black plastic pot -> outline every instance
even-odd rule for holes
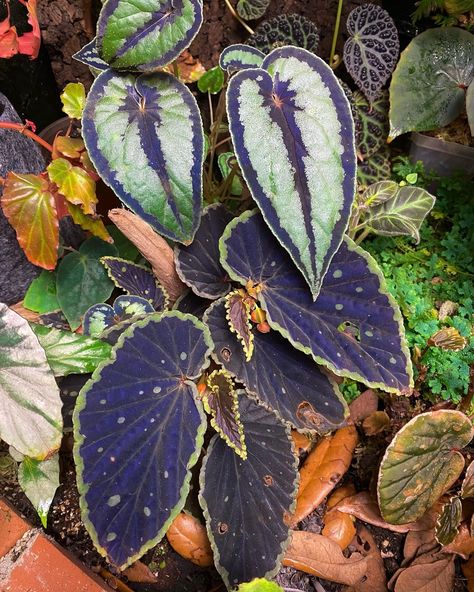
[[[474,177],[474,147],[467,146],[425,135],[417,133],[411,133],[410,160],[413,162],[422,161],[427,171],[433,171],[441,176],[450,176],[457,172],[461,172],[468,177]]]

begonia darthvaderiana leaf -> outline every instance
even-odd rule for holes
[[[185,243],[191,242],[199,223],[202,200],[203,133],[202,124],[196,101],[188,88],[170,74],[160,73],[138,76],[122,74],[109,70],[100,74],[94,82],[88,95],[82,121],[82,132],[89,155],[99,175],[114,191],[125,205],[131,209],[159,232],[172,240]]]
[[[336,384],[325,375],[311,357],[297,350],[275,330],[265,334],[255,331],[254,336],[254,350],[251,361],[246,361],[242,347],[235,334],[230,331],[227,320],[224,299],[220,299],[211,305],[204,318],[205,323],[209,327],[215,346],[213,357],[241,383],[245,385],[247,392],[263,406],[276,412],[289,425],[305,433],[310,432],[322,434],[333,430],[343,422],[347,415],[347,406]]]
[[[386,451],[379,470],[378,487],[378,500],[382,516],[388,523],[401,524],[416,521],[452,486],[462,472],[465,463],[463,455],[458,451],[469,443],[474,435],[473,425],[467,416],[461,412],[452,410],[439,410],[420,414],[407,423],[395,436]]]
[[[242,345],[246,361],[249,361],[252,357],[254,346],[254,334],[252,330],[251,315],[251,308],[247,301],[248,296],[244,290],[234,290],[225,297],[225,301],[226,317],[230,331],[235,334]]]
[[[318,295],[322,281],[330,263],[342,240],[348,221],[355,191],[356,159],[354,141],[354,126],[349,103],[332,70],[320,58],[301,48],[285,47],[272,51],[263,61],[261,69],[250,69],[239,72],[230,79],[227,97],[227,107],[230,130],[237,159],[248,186],[268,225],[279,241],[288,252],[310,287],[314,298]]]
[[[222,52],[219,59],[219,64],[222,70],[226,71],[230,74],[237,71],[252,68],[260,67],[266,55],[258,49],[245,44],[234,44],[225,48]]]
[[[116,286],[133,296],[138,296],[149,301],[155,310],[159,312],[168,307],[168,296],[151,271],[142,266],[121,258],[113,257],[103,257],[101,261],[108,271],[109,276]]]
[[[240,456],[245,460],[247,456],[243,426],[240,418],[238,400],[238,395],[234,388],[232,376],[224,370],[216,370],[211,373],[207,379],[207,388],[202,398],[205,411],[212,415],[211,425],[229,446]]]
[[[41,460],[49,456],[60,446],[62,433],[61,401],[59,391],[43,350],[27,321],[11,310],[5,304],[0,304],[0,396],[2,403],[2,411],[0,415],[0,438],[23,454]]]
[[[231,284],[226,272],[220,263],[219,256],[219,239],[227,225],[233,217],[222,204],[214,204],[204,209],[199,227],[192,243],[187,246],[177,246],[175,250],[175,263],[177,272],[181,280],[192,289],[195,294],[204,298],[215,299],[225,294],[229,291]]]
[[[81,497],[82,518],[99,552],[122,569],[131,564],[159,541],[183,507],[190,487],[191,469],[198,459],[206,426],[206,419],[193,379],[197,378],[206,366],[213,346],[208,329],[194,317],[176,312],[150,315],[147,319],[139,321],[122,334],[113,350],[111,359],[99,366],[80,393],[74,415],[75,448],[74,454],[78,475],[78,486]]]
[[[57,185],[60,193],[71,203],[75,205],[80,205],[85,214],[95,214],[95,206],[98,200],[96,194],[96,184],[94,180],[83,168],[73,165],[70,161],[63,158],[57,158],[50,163],[47,168],[48,174],[51,181]]]
[[[191,314],[202,320],[202,318],[204,313],[210,305],[212,303],[207,299],[197,296],[190,288],[180,295],[173,305],[173,310],[177,310],[181,312]]]
[[[394,69],[399,55],[399,42],[397,29],[393,20],[387,11],[379,6],[369,3],[360,6],[351,11],[347,20],[347,29],[349,37],[344,44],[343,57],[346,68],[356,83],[371,103],[379,96],[382,88]]]
[[[102,71],[106,70],[110,68],[109,64],[101,59],[97,51],[96,42],[96,38],[85,45],[77,52],[72,56],[74,59],[84,64],[97,71]]]
[[[111,0],[104,5],[97,23],[97,49],[101,58],[117,70],[150,72],[165,66],[177,58],[189,45],[197,34],[202,23],[202,0],[141,0],[137,2],[133,0]]]
[[[285,517],[293,511],[298,480],[297,465],[290,432],[275,414],[261,407],[242,393],[239,397],[239,410],[244,429],[247,452],[247,459],[243,460],[217,435],[212,439],[202,466],[200,477],[201,490],[199,500],[204,512],[208,534],[213,549],[216,568],[230,590],[240,583],[249,581],[256,577],[273,577],[278,570],[289,538],[289,528],[285,523]]]
[[[83,319],[83,331],[85,335],[96,337],[101,337],[104,331],[108,328],[135,317],[140,317],[155,312],[154,308],[146,299],[136,296],[130,296],[119,296],[114,302],[113,306],[103,303],[94,305],[87,310]]]
[[[462,517],[462,503],[459,497],[455,496],[443,505],[440,515],[438,517],[435,528],[435,535],[437,542],[443,545],[448,545],[454,540],[459,531],[459,527]]]
[[[18,482],[22,490],[33,505],[36,510],[44,528],[47,528],[47,515],[56,491],[59,486],[59,454],[55,454],[51,458],[41,461],[25,456],[21,462],[18,469]]]
[[[56,266],[59,241],[59,228],[55,200],[50,190],[49,182],[43,177],[30,174],[17,174],[10,171],[6,178],[0,202],[3,212],[16,233],[17,239],[29,261],[35,265],[52,271]]]
[[[412,372],[409,351],[406,343],[401,314],[396,303],[387,290],[382,274],[371,256],[346,237],[332,261],[317,300],[313,301],[310,291],[288,256],[278,245],[256,210],[246,212],[229,224],[220,241],[221,261],[232,279],[246,285],[250,282],[257,289],[259,298],[267,314],[267,321],[272,328],[278,331],[298,349],[312,356],[317,363],[327,366],[335,373],[390,392],[405,391],[412,386]]]
[[[449,124],[457,118],[465,108],[466,90],[474,79],[474,71],[472,57],[474,53],[474,34],[457,27],[442,27],[425,31],[413,39],[403,52],[393,74],[390,89],[390,139],[409,131],[426,131],[439,128]]]

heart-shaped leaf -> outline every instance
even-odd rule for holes
[[[35,508],[40,518],[43,527],[47,528],[47,515],[56,491],[59,486],[59,455],[55,454],[52,458],[46,460],[40,461],[25,456],[18,468],[18,481],[21,488]]]
[[[193,316],[172,312],[150,315],[146,320],[138,321],[123,334],[114,348],[111,360],[101,365],[80,393],[74,415],[75,446],[74,454],[78,475],[78,486],[81,496],[82,518],[99,552],[122,569],[137,559],[160,540],[184,505],[191,477],[190,470],[198,459],[207,422],[193,379],[201,374],[212,348],[212,342],[207,328]]]
[[[24,297],[23,304],[27,309],[40,313],[50,312],[59,308],[56,293],[56,273],[44,270],[43,270],[39,276],[32,281]]]
[[[219,239],[228,223],[234,218],[222,204],[214,204],[205,208],[201,217],[201,223],[191,244],[183,247],[177,245],[175,253],[175,263],[177,272],[181,280],[192,288],[195,294],[204,298],[215,299],[227,293],[231,286],[229,279],[219,260]]]
[[[204,410],[212,415],[211,424],[218,433],[231,448],[240,456],[245,460],[247,457],[244,432],[239,413],[238,396],[234,388],[232,377],[224,370],[215,370],[209,376],[207,380],[207,388],[203,397]]]
[[[229,82],[227,106],[230,129],[238,162],[251,192],[271,230],[290,255],[316,297],[331,260],[340,244],[347,225],[354,196],[356,162],[354,142],[354,127],[349,103],[332,70],[321,59],[302,49],[288,47],[272,51],[265,59],[261,69],[244,70],[234,75]]]
[[[283,13],[261,23],[247,41],[250,46],[257,48],[265,54],[269,53],[273,50],[285,46],[293,46],[303,48],[314,53],[318,52],[319,34],[318,27],[309,19],[299,14],[289,14]]]
[[[9,172],[6,178],[1,199],[1,205],[4,213],[16,233],[18,241],[30,262],[40,267],[51,270],[56,267],[59,238],[59,228],[55,201],[47,180],[41,176]]]
[[[388,115],[389,103],[387,91],[381,91],[381,95],[370,104],[361,91],[353,93],[353,102],[357,111],[358,121],[356,128],[356,145],[359,158],[366,159],[381,149],[386,142],[389,130],[389,122]]]
[[[74,59],[98,71],[103,71],[109,69],[109,65],[105,61],[101,59],[97,51],[96,42],[96,38],[85,45],[77,52],[72,56]]]
[[[366,225],[378,235],[394,236],[407,235],[412,237],[418,244],[420,239],[419,230],[424,220],[433,207],[436,200],[436,198],[429,193],[423,188],[406,186],[401,187],[397,185],[389,198],[383,201],[368,207]],[[386,189],[384,193],[389,193]]]
[[[390,135],[392,139],[408,131],[423,131],[440,128],[448,124],[458,117],[464,108],[467,89],[474,77],[474,69],[472,57],[474,53],[474,35],[463,29],[455,27],[443,27],[425,31],[413,39],[402,53],[398,64],[393,74],[390,89]]]
[[[317,300],[313,301],[310,291],[288,256],[278,245],[257,211],[247,211],[229,224],[220,241],[221,259],[231,278],[247,286],[249,282],[255,287],[271,327],[277,330],[298,349],[313,356],[315,361],[328,367],[337,374],[358,380],[372,387],[394,392],[408,389],[412,384],[411,360],[405,340],[402,317],[397,305],[387,290],[383,276],[371,256],[346,237],[333,259]]]
[[[243,19],[248,20],[255,20],[261,18],[265,13],[270,3],[270,0],[238,0],[236,8],[238,13]]]
[[[61,402],[58,389],[52,372],[47,362],[45,353],[27,322],[4,304],[0,304],[0,396],[2,403],[2,412],[0,416],[0,438],[26,456],[42,460],[59,448],[62,434]]]
[[[360,204],[367,208],[380,205],[394,196],[399,189],[399,185],[394,181],[386,180],[375,183],[366,188],[360,198]]]
[[[162,234],[173,240],[186,243],[191,241],[199,224],[202,196],[203,132],[199,111],[193,95],[185,85],[169,74],[164,73],[136,76],[120,74],[111,70],[100,73],[88,94],[82,122],[82,132],[91,159],[98,173],[120,198],[122,202]],[[115,0],[106,5],[116,4]]]
[[[442,545],[447,545],[453,541],[458,533],[462,517],[462,504],[460,498],[455,496],[451,499],[443,507],[441,513],[438,518],[435,529],[436,540]]]
[[[394,69],[397,62],[399,51],[399,44],[398,33],[394,22],[387,11],[380,6],[369,3],[357,7],[349,14],[346,25],[349,36],[344,45],[343,57],[346,68],[356,83],[371,103],[379,96],[382,88]]]
[[[212,68],[205,73],[199,78],[198,83],[198,88],[202,93],[208,92],[212,94],[217,94],[222,90],[225,80],[224,73],[220,66],[215,66],[217,67]]]
[[[473,427],[470,420],[461,412],[450,410],[439,410],[418,415],[405,425],[396,435],[388,447],[380,467],[378,483],[378,496],[380,509],[384,519],[391,523],[400,524],[415,521],[425,513],[457,479],[464,467],[464,457],[457,451],[468,444],[474,435]]]
[[[260,67],[266,55],[258,49],[244,44],[234,44],[225,48],[220,55],[219,62],[221,69],[230,73],[244,69]]]
[[[69,161],[63,158],[57,158],[48,165],[47,170],[50,178],[58,187],[59,191],[70,203],[81,206],[85,214],[95,214],[95,206],[98,200],[96,194],[96,184],[93,178],[82,168],[74,165]]]
[[[71,118],[80,119],[84,108],[86,95],[84,85],[81,83],[68,83],[65,87],[63,92],[60,96],[63,107],[63,111]]]
[[[90,306],[98,302],[103,302],[109,298],[113,290],[113,283],[108,277],[106,271],[100,262],[100,257],[108,255],[117,255],[114,247],[95,237],[87,240],[83,243],[78,251],[68,253],[60,262],[57,272],[57,294],[58,300],[72,330],[77,329],[81,323],[82,316]]]
[[[104,257],[100,260],[105,266],[111,279],[117,287],[125,291],[130,295],[140,297],[147,300],[156,311],[161,311],[168,307],[168,297],[164,289],[158,282],[151,271],[140,265],[131,262],[121,258],[113,257]]]
[[[97,49],[101,58],[117,70],[153,71],[172,62],[189,46],[198,32],[202,22],[202,0],[142,0],[138,3],[131,0],[113,0],[104,5],[97,22]]]
[[[297,462],[292,450],[292,439],[288,428],[272,413],[264,409],[242,394],[239,398],[239,410],[244,429],[247,451],[247,459],[243,460],[217,435],[211,440],[200,474],[201,489],[199,499],[205,515],[208,534],[214,553],[216,567],[228,588],[234,588],[238,583],[251,581],[254,577],[272,577],[277,571],[289,537],[289,530],[283,518],[293,509],[297,475]]]
[[[84,334],[95,337],[99,337],[103,336],[104,332],[111,327],[117,326],[124,322],[132,319],[141,317],[154,312],[154,308],[149,301],[137,296],[120,296],[115,299],[113,306],[106,304],[98,304],[94,305],[87,310],[84,316],[83,323],[83,328]],[[121,326],[126,327],[129,323]]]
[[[265,334],[256,331],[254,335],[254,350],[251,361],[247,362],[241,345],[228,326],[224,301],[221,299],[212,305],[206,313],[204,319],[210,330],[215,346],[214,357],[225,369],[233,374],[237,380],[245,385],[249,393],[262,405],[277,412],[281,418],[291,426],[305,432],[322,433],[332,430],[344,421],[347,414],[347,407],[336,384],[325,375],[310,357],[298,351],[275,330]]]
[[[109,344],[83,335],[35,324],[32,328],[41,345],[45,351],[47,360],[55,376],[66,376],[70,374],[80,374],[93,372],[100,362],[107,360],[110,356],[111,348]]]

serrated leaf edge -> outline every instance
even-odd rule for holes
[[[443,505],[439,514],[438,514],[435,526],[435,538],[438,543],[443,546],[451,543],[459,532],[459,526],[461,522],[462,516],[462,505],[461,507],[461,511],[459,515],[459,520],[457,525],[455,528],[455,533],[452,540],[447,543],[442,543],[438,538],[439,533],[439,529],[441,526],[441,519],[443,515],[445,509],[448,505],[452,505],[456,499],[460,501],[460,498],[457,496],[452,496],[449,501],[444,504]]]
[[[243,305],[246,311],[246,325],[249,335],[249,346],[247,346],[244,338],[236,328],[231,319],[230,314],[230,308],[229,301],[231,296],[240,295],[238,289],[236,289],[226,295],[225,300],[226,318],[230,331],[236,335],[242,346],[245,356],[246,361],[249,362],[252,357],[254,349],[254,335],[252,331],[252,326],[250,320],[250,316],[251,312],[250,307],[242,298]]]

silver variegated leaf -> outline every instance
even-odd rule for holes
[[[222,70],[227,71],[229,74],[235,71],[251,68],[260,67],[266,55],[258,49],[244,44],[235,44],[229,46],[222,51],[219,60],[219,64]]]

